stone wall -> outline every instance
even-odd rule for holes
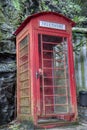
[[[75,45],[80,44],[79,48],[78,46],[77,49],[74,53],[74,57],[75,69],[76,83],[77,88],[77,92],[79,92],[81,90],[87,90],[87,37],[86,32],[78,32],[80,33],[76,32],[76,35],[73,41],[74,41],[74,46],[77,46]],[[81,43],[82,42],[84,43]]]
[[[13,38],[9,38],[11,39],[6,39],[1,41],[0,44],[0,124],[4,124],[10,122],[13,118],[14,120],[15,112],[15,105],[16,107],[15,103],[16,99],[15,97],[16,85],[16,51],[15,42]]]

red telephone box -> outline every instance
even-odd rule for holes
[[[77,118],[77,112],[76,93],[76,89],[74,73],[73,52],[72,44],[71,39],[72,41],[72,28],[75,24],[74,22],[62,15],[54,12],[42,12],[30,16],[25,19],[25,20],[15,32],[16,37],[17,53],[17,118],[20,120],[27,120],[32,119],[32,120],[36,126],[51,127],[63,124],[64,123],[75,122]]]

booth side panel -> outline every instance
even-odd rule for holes
[[[28,31],[24,32],[24,36],[23,34],[19,36],[21,37],[17,39],[17,118],[20,120],[29,120],[31,115],[31,77],[30,62],[30,37],[28,32],[26,32]]]
[[[70,75],[70,82],[71,90],[70,88],[71,92],[70,90],[71,95],[71,99],[73,108],[73,112],[75,113],[75,121],[77,117],[77,107],[76,94],[76,86],[75,79],[74,66],[73,52],[73,47],[71,42],[72,38],[72,36],[70,36],[69,39],[69,55],[70,53],[69,58],[69,67],[70,73],[69,71]]]
[[[73,89],[73,95],[72,93],[73,97],[73,101],[75,114],[75,118],[76,120],[78,115],[77,108],[77,103],[76,90],[76,84],[75,75],[74,62],[73,50],[73,46],[71,42],[71,52],[72,56],[71,54],[72,64],[72,74],[74,75],[72,75]],[[72,37],[72,36],[71,35],[71,37]]]

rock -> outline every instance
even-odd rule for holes
[[[14,40],[9,38],[10,39],[2,40],[0,44],[1,44],[0,49],[0,125],[6,124],[13,120],[16,112],[15,111],[15,102],[16,98],[15,94],[16,86],[16,57],[15,46],[15,42]]]

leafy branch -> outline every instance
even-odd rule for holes
[[[83,46],[87,45],[87,38],[83,39],[80,39],[80,42],[77,44],[74,43],[73,51],[74,51],[78,56]]]

